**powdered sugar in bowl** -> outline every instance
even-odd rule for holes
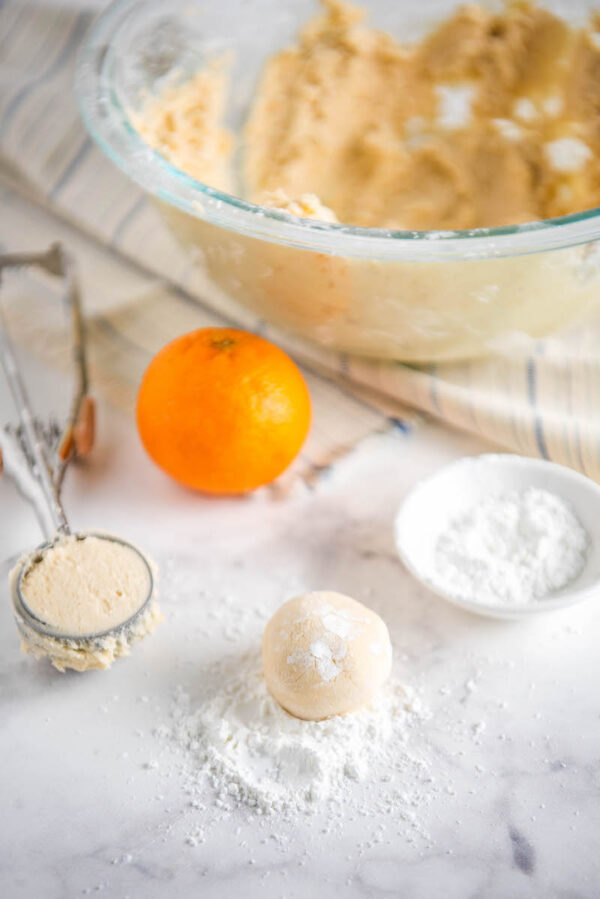
[[[412,574],[438,595],[472,612],[499,618],[519,618],[556,610],[600,594],[600,486],[584,476],[556,463],[508,454],[487,454],[455,461],[417,484],[404,500],[395,521],[395,539],[401,559]]]

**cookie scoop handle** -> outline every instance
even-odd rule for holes
[[[0,307],[0,359],[19,415],[20,429],[12,435],[30,476],[30,483],[24,488],[34,507],[45,535],[49,540],[57,534],[69,534],[70,530],[57,488],[55,484],[45,442],[35,423],[25,385],[21,376],[3,312]]]

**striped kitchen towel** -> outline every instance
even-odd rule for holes
[[[0,163],[2,171],[0,241],[12,248],[38,248],[59,237],[71,247],[82,269],[84,294],[91,321],[96,380],[116,403],[129,405],[142,370],[151,354],[171,336],[204,324],[229,321],[251,329],[259,326],[252,314],[225,300],[207,302],[193,264],[164,228],[149,199],[110,164],[87,135],[79,119],[72,91],[75,50],[93,15],[89,9],[49,6],[14,0],[0,6]],[[542,456],[571,466],[600,481],[600,321],[560,336],[520,345],[484,360],[422,367],[344,357],[306,344],[267,326],[266,334],[292,352],[309,373],[316,411],[314,435],[305,457],[306,473],[317,471],[338,454],[391,421],[404,428],[412,417],[406,407],[423,412],[516,452]],[[12,308],[20,335],[41,353],[49,353],[48,328],[42,328],[44,303],[28,289]],[[38,303],[36,315],[28,314],[28,304]]]

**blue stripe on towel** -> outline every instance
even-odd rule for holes
[[[147,201],[147,196],[143,194],[135,200],[135,202],[125,214],[114,229],[110,239],[110,244],[113,246],[118,246],[123,235],[130,223],[140,210],[143,208]]]
[[[74,50],[78,44],[93,15],[91,11],[87,10],[79,13],[76,17],[73,27],[64,47],[58,56],[44,72],[24,85],[14,96],[7,106],[0,122],[0,131],[4,131],[23,100],[39,85],[44,83],[48,79],[52,77],[63,68],[71,58]]]
[[[4,32],[0,33],[0,49],[3,48],[17,26],[20,26],[24,11],[27,12],[27,8],[21,5],[21,8],[17,7],[17,14],[12,22]],[[0,12],[8,12],[8,7],[6,7],[5,0],[0,0]],[[11,4],[11,6],[15,6],[15,4]]]
[[[439,398],[437,365],[431,364],[429,367],[429,373],[430,377],[429,384],[429,393],[431,402],[435,411],[439,414],[441,414],[440,402]]]
[[[389,422],[392,427],[397,430],[404,434],[410,434],[412,431],[412,425],[407,421],[403,419],[393,416],[395,417],[388,417]]]
[[[529,358],[527,364],[527,380],[528,398],[531,406],[534,411],[534,430],[537,446],[541,456],[545,459],[549,459],[549,455],[540,415],[537,411],[537,374],[535,366],[535,362],[533,358]]]
[[[50,200],[54,199],[78,168],[83,159],[92,148],[92,143],[90,138],[86,136],[81,146],[71,161],[68,163],[66,168],[53,186],[48,196]]]

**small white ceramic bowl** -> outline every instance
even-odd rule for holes
[[[407,569],[433,592],[456,605],[475,613],[496,618],[515,619],[561,609],[600,594],[600,485],[566,467],[547,461],[508,454],[486,454],[480,456],[463,458],[444,467],[417,484],[402,503],[395,521],[395,535],[398,552]],[[431,578],[437,541],[451,521],[487,497],[534,487],[552,492],[568,503],[589,535],[590,543],[585,566],[579,576],[566,587],[548,596],[525,605],[492,605],[465,600],[445,592]]]

